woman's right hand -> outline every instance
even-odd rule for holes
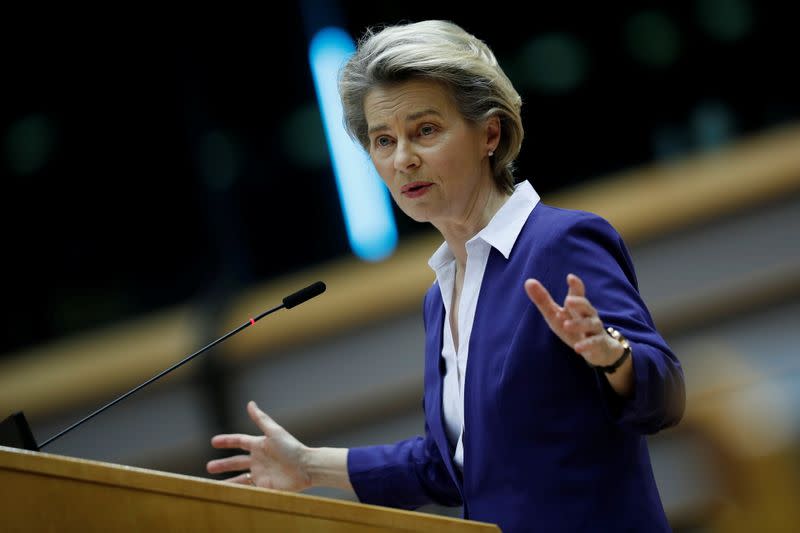
[[[215,448],[228,449],[241,449],[248,453],[210,461],[207,465],[207,471],[212,474],[231,472],[250,471],[230,478],[229,482],[252,485],[272,489],[297,492],[312,486],[311,477],[304,463],[305,457],[309,449],[262,411],[252,400],[247,406],[249,416],[262,432],[264,436],[256,436],[241,434],[226,434],[213,436],[211,443]]]

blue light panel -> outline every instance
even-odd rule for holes
[[[329,27],[321,30],[312,38],[309,50],[309,58],[319,105],[322,116],[350,245],[354,253],[364,260],[377,261],[388,257],[397,245],[398,236],[389,193],[364,150],[348,136],[343,126],[343,112],[337,86],[338,74],[341,67],[355,51],[355,44],[346,32],[338,28]]]

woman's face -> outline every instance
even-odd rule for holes
[[[374,165],[400,208],[414,220],[435,225],[464,222],[495,187],[491,174],[488,152],[496,147],[499,136],[499,121],[491,119],[481,126],[468,123],[459,112],[448,90],[441,85],[430,81],[413,80],[399,84],[375,87],[367,93],[364,104],[369,133],[369,153]]]

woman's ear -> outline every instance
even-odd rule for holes
[[[494,152],[499,144],[501,132],[501,124],[498,116],[494,115],[487,119],[484,126],[486,134],[486,150]]]

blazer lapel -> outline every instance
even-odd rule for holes
[[[426,337],[425,402],[426,419],[430,433],[436,443],[441,455],[452,478],[460,488],[462,483],[461,474],[453,463],[453,451],[449,445],[444,428],[444,422],[442,409],[443,381],[445,370],[445,364],[441,354],[442,350],[444,319],[444,307],[439,289],[436,285],[433,297],[433,304],[428,309],[426,326],[428,333]]]

